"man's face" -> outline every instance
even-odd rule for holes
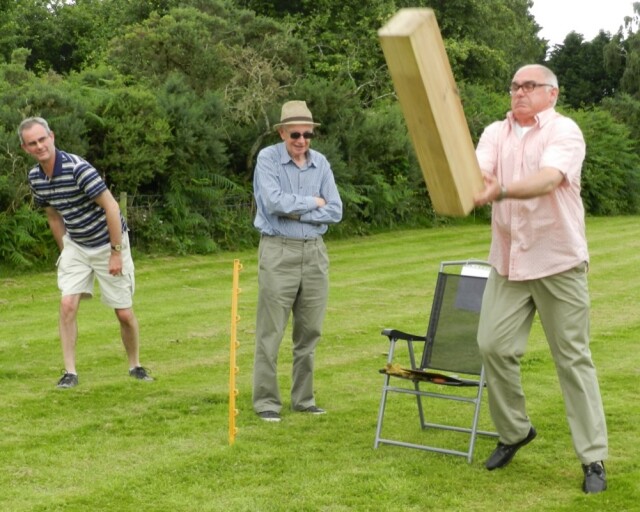
[[[515,118],[522,125],[532,124],[536,115],[540,112],[553,106],[558,95],[558,89],[554,87],[540,85],[547,83],[543,71],[535,68],[525,68],[518,71],[513,78],[511,86],[511,108]],[[521,87],[514,91],[515,86],[524,85],[531,84],[535,85],[533,89],[528,92]]]
[[[279,132],[282,139],[285,142],[286,148],[290,156],[295,160],[304,156],[308,150],[310,146],[311,137],[309,137],[309,133],[313,135],[313,124],[300,124],[298,125],[288,125],[280,128]]]
[[[54,136],[53,132],[48,132],[41,124],[33,124],[32,126],[22,131],[22,136],[23,142],[21,146],[24,150],[36,159],[40,163],[46,162],[55,157],[55,153]]]

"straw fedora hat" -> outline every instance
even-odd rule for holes
[[[282,126],[289,125],[310,124],[314,126],[320,126],[320,123],[314,123],[312,115],[307,106],[305,101],[293,100],[294,101],[289,101],[283,104],[281,112],[280,122],[274,125],[274,128],[278,128]]]

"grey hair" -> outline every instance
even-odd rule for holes
[[[24,142],[22,133],[26,130],[37,124],[43,126],[45,129],[48,136],[51,132],[51,131],[47,121],[41,117],[30,117],[23,120],[20,124],[18,128],[18,134],[21,144],[25,143]]]
[[[554,72],[546,66],[538,64],[531,64],[529,65],[525,65],[518,69],[518,72],[525,69],[535,69],[540,71],[543,73],[545,82],[557,89],[559,89],[558,79]],[[554,103],[554,107],[557,102],[557,95]]]

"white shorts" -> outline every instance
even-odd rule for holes
[[[63,241],[64,246],[57,263],[58,273],[58,286],[63,296],[80,294],[83,298],[91,298],[93,294],[94,282],[97,278],[100,288],[102,302],[113,309],[126,309],[132,307],[135,286],[134,267],[127,234],[122,235],[122,252],[123,270],[121,276],[113,276],[109,274],[109,260],[111,253],[110,244],[95,248],[84,247],[72,241],[68,234],[64,234]]]

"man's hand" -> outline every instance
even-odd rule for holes
[[[326,205],[326,201],[321,197],[315,197],[315,199],[316,203],[319,208],[324,206]]]
[[[494,201],[500,196],[501,191],[501,187],[495,175],[487,173],[483,173],[483,177],[485,188],[480,192],[474,196],[474,202],[475,206],[481,206]]]
[[[122,275],[123,265],[122,261],[122,257],[121,252],[111,251],[109,262],[109,271],[110,275],[117,276]]]

